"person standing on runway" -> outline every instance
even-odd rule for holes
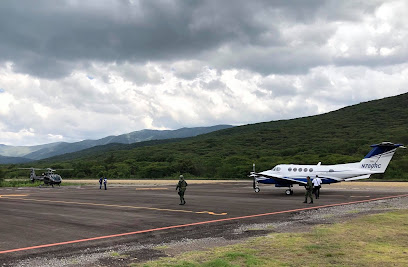
[[[313,185],[311,180],[309,176],[307,176],[307,184],[305,186],[306,191],[305,194],[305,201],[302,203],[307,203],[307,200],[310,196],[310,200],[309,204],[313,204],[313,199],[312,195]]]
[[[187,185],[188,185],[186,181],[184,179],[183,175],[180,175],[178,185],[177,183],[176,190],[177,190],[180,197],[180,204],[178,205],[185,205],[186,203],[185,198],[184,200],[184,196],[186,189]]]
[[[315,198],[318,199],[319,199],[320,194],[320,190],[322,181],[318,176],[317,174],[316,176],[313,180],[312,182],[313,184],[313,193],[315,194]]]

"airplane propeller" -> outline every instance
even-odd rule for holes
[[[256,191],[254,192],[259,192],[260,190],[258,186],[257,185],[255,170],[255,163],[253,163],[253,171],[251,172],[249,176],[252,177],[253,177],[253,189]]]

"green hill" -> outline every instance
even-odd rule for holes
[[[279,163],[317,164],[320,160],[323,164],[335,164],[359,161],[370,151],[369,145],[385,141],[408,144],[408,93],[401,95],[362,103],[324,114],[308,117],[246,125],[218,131],[196,137],[160,142],[140,143],[136,146],[132,145],[118,145],[111,147],[98,147],[93,149],[40,161],[39,165],[44,167],[63,168],[74,168],[74,171],[63,173],[64,176],[81,177],[96,177],[102,172],[109,177],[126,178],[155,178],[174,176],[179,173],[189,174],[193,176],[213,178],[245,178],[252,169],[252,163],[256,163],[257,170],[268,169]],[[398,179],[408,179],[408,153],[400,149],[395,155],[385,174],[376,176],[376,178]]]

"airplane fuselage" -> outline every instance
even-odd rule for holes
[[[360,162],[331,165],[321,165],[320,161],[317,165],[283,164],[277,165],[272,169],[256,173],[254,164],[254,169],[249,176],[253,178],[253,185],[255,192],[259,192],[258,183],[269,184],[273,184],[277,187],[292,187],[293,184],[306,185],[308,176],[312,179],[319,177],[323,184],[338,183],[338,182],[365,179],[369,178],[372,174],[379,173],[384,173],[397,148],[406,148],[401,144],[395,144],[388,142],[381,142],[383,143],[371,145],[372,149]],[[288,189],[286,194],[293,194],[292,190]]]
[[[370,175],[376,173],[376,171],[371,169],[361,169],[359,163],[349,163],[351,164],[328,165],[308,165],[284,164],[278,165],[272,169],[258,173],[257,182],[267,184],[272,184],[286,186],[293,183],[306,184],[308,175],[312,179],[317,176],[321,179],[323,184],[337,183],[338,182],[369,178]],[[279,180],[273,177],[279,177]]]

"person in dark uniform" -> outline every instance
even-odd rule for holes
[[[107,178],[105,177],[103,181],[104,185],[104,189],[107,190]]]
[[[312,198],[313,185],[311,180],[309,176],[307,178],[307,183],[305,187],[306,190],[305,195],[305,201],[302,203],[307,203],[308,196],[309,198],[310,196],[310,200],[309,204],[313,204],[313,196]]]
[[[100,177],[99,181],[100,187],[100,189],[102,189],[103,177]]]
[[[183,175],[180,175],[178,185],[177,183],[176,190],[177,190],[180,197],[180,204],[178,205],[185,205],[186,203],[185,199],[184,198],[185,191],[188,184],[187,183],[184,179]]]

